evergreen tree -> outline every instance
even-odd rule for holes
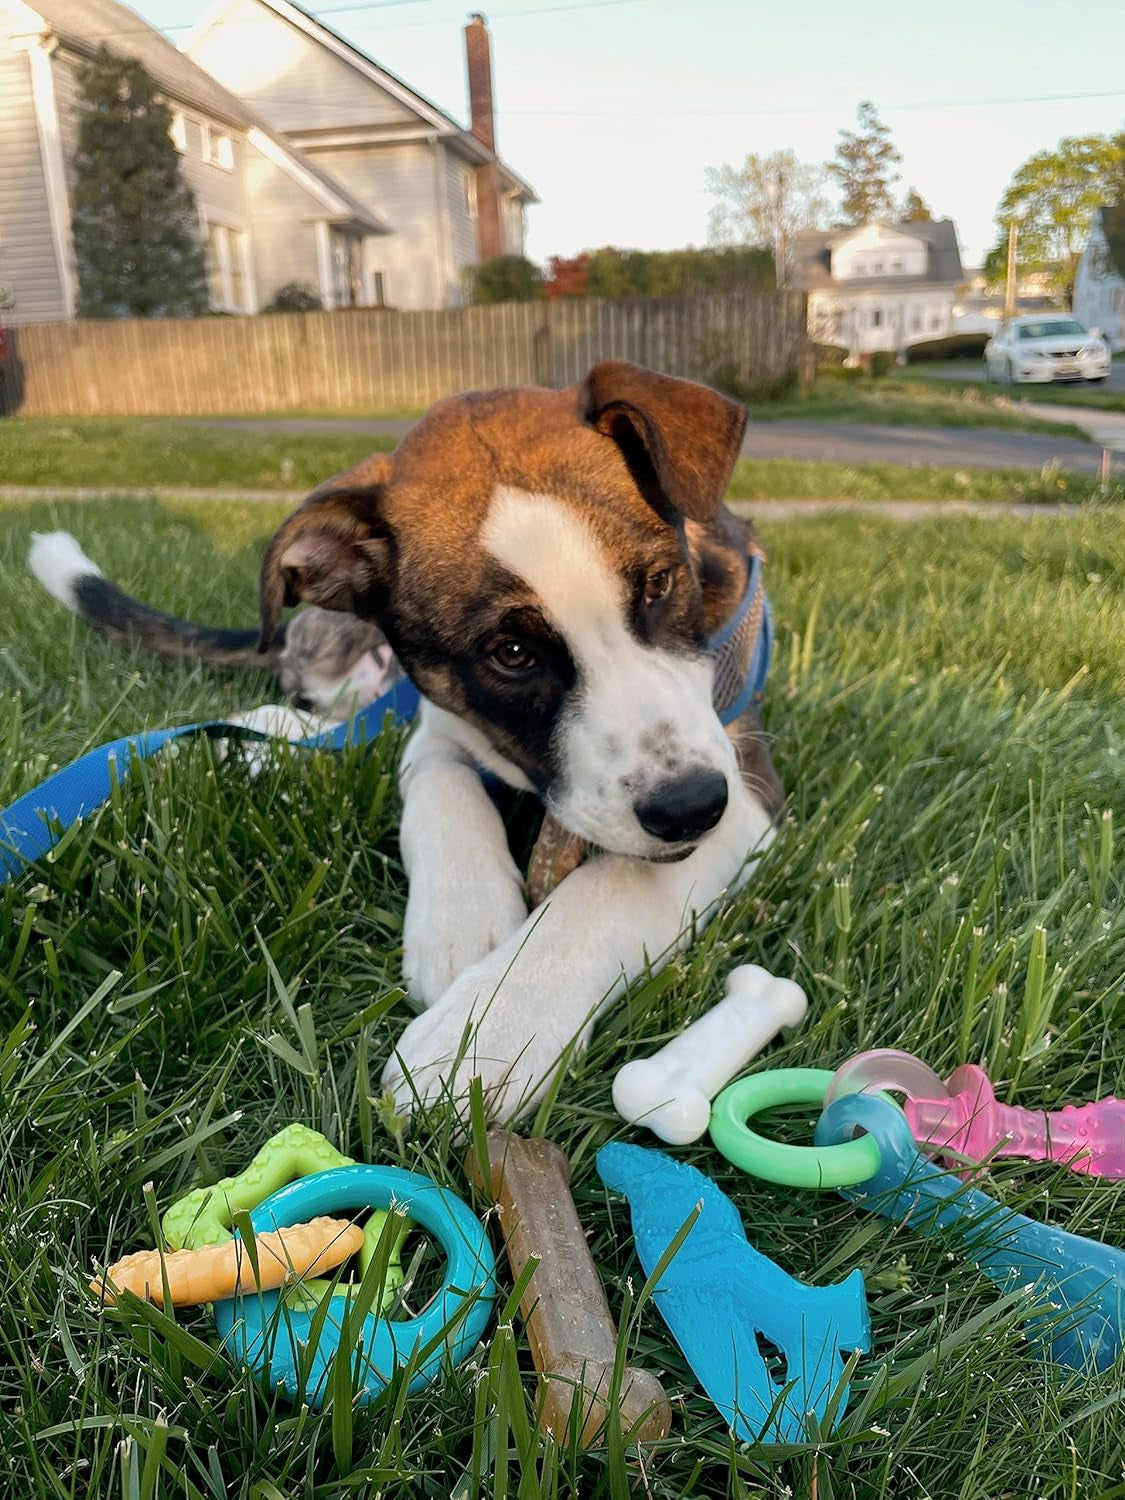
[[[92,318],[189,316],[207,312],[206,273],[194,197],[181,176],[179,158],[170,136],[171,115],[153,80],[138,61],[116,56],[103,47],[93,62],[82,70],[78,145],[74,163],[73,233],[79,288],[78,316]]]
[[[880,218],[893,219],[895,208],[890,188],[900,175],[892,169],[903,159],[890,138],[890,130],[880,119],[873,103],[864,100],[857,109],[858,131],[842,130],[834,159],[827,164],[828,173],[839,183],[842,196],[841,208],[845,223],[856,225]]]

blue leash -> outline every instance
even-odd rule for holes
[[[124,781],[135,760],[149,759],[174,740],[202,734],[212,738],[269,739],[268,735],[222,721],[206,721],[122,737],[97,747],[56,772],[0,812],[0,885],[10,882],[26,864],[44,857],[58,841],[58,830],[64,831],[108,801],[115,781]],[[414,719],[420,706],[419,690],[404,678],[341,727],[293,743],[299,748],[340,751],[348,746],[371,743],[383,732],[388,716],[398,725]],[[725,725],[737,719],[764,690],[772,652],[772,623],[768,603],[763,597],[760,604],[761,616],[742,689],[734,701],[723,706],[719,716]],[[734,618],[708,643],[708,651],[716,656],[737,633],[755,603],[760,583],[760,559],[752,559],[746,591]]]

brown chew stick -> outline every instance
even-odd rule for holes
[[[532,910],[537,908],[566,877],[581,864],[587,853],[586,841],[562,828],[549,814],[545,815],[530,858],[527,875],[528,903]]]
[[[532,1255],[540,1261],[521,1302],[532,1357],[543,1384],[539,1424],[564,1441],[574,1408],[580,1409],[581,1443],[588,1448],[598,1441],[603,1429],[616,1354],[617,1332],[569,1188],[570,1167],[566,1155],[551,1142],[494,1131],[488,1137],[490,1182],[486,1186],[495,1200],[513,1278],[517,1278]],[[671,1407],[659,1381],[646,1371],[624,1367],[617,1414],[621,1430],[632,1441],[653,1441],[667,1436],[671,1425]],[[466,1160],[467,1174],[481,1187],[480,1164],[473,1150]]]

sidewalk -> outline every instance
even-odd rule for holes
[[[1125,453],[1125,413],[1088,407],[1028,402],[1021,400],[1018,404],[1018,410],[1039,419],[1078,426],[1086,433],[1092,443],[1116,453]]]
[[[1039,504],[958,500],[876,500],[815,498],[809,499],[734,500],[727,503],[735,513],[759,520],[784,520],[846,512],[860,512],[896,521],[913,521],[948,515],[1033,517],[1074,514],[1087,507],[1063,502]],[[242,490],[171,487],[128,488],[116,487],[80,488],[52,486],[0,485],[0,500],[89,502],[107,499],[160,500],[183,502],[275,503],[295,507],[305,498],[305,491]]]

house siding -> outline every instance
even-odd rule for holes
[[[296,281],[321,296],[314,219],[323,218],[324,211],[297,182],[247,144],[244,158],[248,194],[253,205],[253,232],[251,242],[259,307],[268,305],[281,287]]]
[[[1125,279],[1114,272],[1107,262],[1108,245],[1101,225],[1096,223],[1076,273],[1073,307],[1075,317],[1088,328],[1098,327],[1106,337],[1114,351],[1125,349]]]
[[[450,248],[450,256],[456,301],[464,300],[465,270],[478,262],[476,216],[471,213],[468,204],[466,182],[473,177],[472,167],[448,150],[443,149]]]
[[[393,234],[368,238],[365,249],[365,268],[368,273],[383,271],[387,304],[404,310],[446,306],[451,292],[442,269],[440,250],[446,231],[439,219],[432,146],[424,143],[406,143],[393,145],[319,149],[306,153],[393,228]]]
[[[66,316],[65,299],[53,242],[47,189],[33,99],[29,59],[24,52],[8,51],[5,35],[0,30],[0,280],[12,288],[13,305],[2,314],[5,321],[13,324],[56,320]]]
[[[300,132],[337,127],[384,126],[418,122],[415,114],[385,90],[288,21],[251,0],[238,0],[189,44],[188,54],[237,96],[253,106],[274,129]]]

